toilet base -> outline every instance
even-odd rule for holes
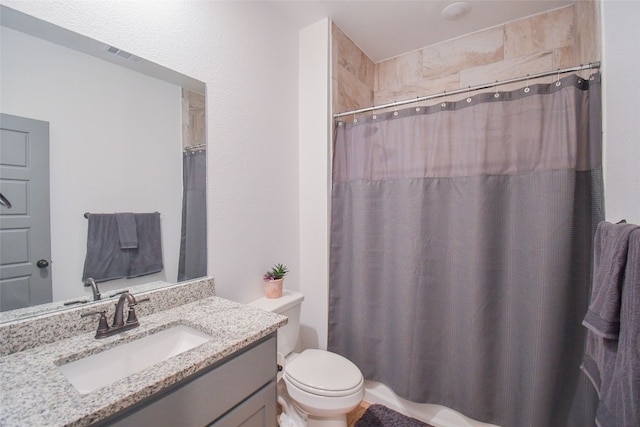
[[[292,425],[304,424],[308,427],[347,427],[347,413],[333,414],[325,416],[319,416],[311,414],[298,404],[289,394],[286,386],[284,380],[277,382],[278,396],[278,402],[288,417],[291,417]]]

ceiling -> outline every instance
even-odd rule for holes
[[[457,1],[423,0],[414,0],[410,1],[394,0],[355,1],[351,0],[275,0],[270,2],[300,28],[328,17],[350,37],[373,62],[379,62],[420,48],[521,18],[572,4],[574,0],[465,0],[471,7],[471,11],[461,19],[452,21],[444,19],[441,15],[442,9]]]

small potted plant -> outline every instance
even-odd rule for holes
[[[282,264],[275,264],[270,270],[265,273],[263,277],[265,292],[267,298],[278,298],[282,296],[283,284],[284,277],[288,271],[287,267]]]

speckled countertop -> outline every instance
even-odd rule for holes
[[[74,337],[8,355],[0,358],[0,426],[85,426],[110,416],[218,361],[277,330],[287,322],[286,317],[271,313],[214,296],[147,316],[140,316],[140,327],[108,338],[96,340],[93,333],[83,333]],[[131,341],[178,324],[187,325],[212,335],[213,339],[193,349],[118,381],[108,386],[83,395],[78,392],[61,373],[57,366],[110,348],[127,341]]]

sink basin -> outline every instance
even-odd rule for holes
[[[63,374],[81,394],[85,394],[154,365],[198,346],[210,340],[211,336],[193,328],[183,325],[178,325],[146,336],[140,339],[128,342],[102,352],[62,365],[58,367]]]

